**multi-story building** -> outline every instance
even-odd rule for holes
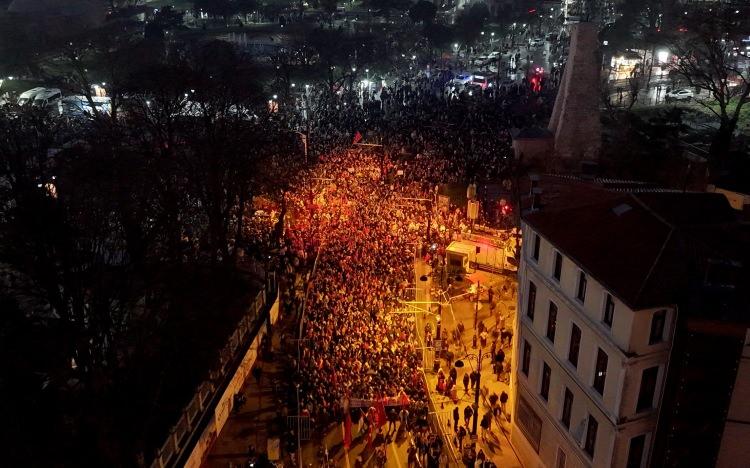
[[[727,308],[739,311],[743,303],[735,302],[738,286],[732,282],[747,279],[747,268],[740,263],[748,258],[748,239],[725,198],[717,194],[671,193],[617,193],[592,186],[575,188],[576,201],[563,207],[547,206],[523,216],[523,249],[519,272],[519,296],[512,385],[514,390],[511,441],[525,466],[576,467],[713,466],[724,443],[721,437],[734,386],[744,395],[750,385],[735,383],[749,321],[746,314],[726,313]],[[683,404],[695,404],[696,393],[715,398],[695,428],[674,429],[696,411]],[[681,451],[696,443],[692,434],[712,433],[694,453],[693,460],[711,461],[707,464],[680,464],[691,458]],[[727,446],[736,451],[748,450],[734,443],[738,435],[748,435],[748,428],[739,421]],[[696,371],[718,384],[704,393],[696,381]],[[750,404],[732,403],[739,418],[749,419]],[[729,230],[735,234],[722,236],[723,245],[716,245],[714,235]],[[718,340],[723,343],[713,353],[708,344]],[[703,352],[703,356],[690,358],[692,352]]]

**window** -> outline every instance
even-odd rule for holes
[[[566,454],[563,450],[562,447],[558,447],[556,468],[565,468],[566,466]]]
[[[553,277],[557,280],[560,281],[561,277],[562,263],[562,256],[559,252],[555,252],[554,263]]]
[[[641,411],[653,408],[653,401],[656,387],[656,383],[659,367],[657,366],[643,370],[636,410]]]
[[[585,273],[581,271],[579,274],[578,288],[577,289],[576,297],[579,301],[583,302],[585,301],[587,281]]]
[[[558,308],[557,308],[556,304],[550,301],[549,306],[549,311],[547,327],[546,335],[549,340],[554,343],[555,338],[556,324]]]
[[[532,259],[538,262],[539,258],[540,248],[540,244],[541,240],[539,235],[535,233],[534,238],[532,253]]]
[[[570,343],[569,350],[569,354],[568,358],[570,363],[575,367],[577,367],[580,348],[581,332],[580,328],[576,324],[572,324]]]
[[[564,397],[563,407],[562,412],[561,421],[564,426],[569,429],[570,427],[571,416],[573,400],[573,395],[571,391],[567,388],[565,388]]]
[[[537,453],[539,452],[542,426],[541,418],[536,414],[530,404],[522,396],[518,396],[517,417],[518,426]]]
[[[522,362],[522,372],[528,377],[529,372],[531,353],[531,346],[528,341],[524,340],[524,344]]]
[[[641,468],[643,456],[645,445],[646,433],[638,436],[631,438],[629,446],[628,456],[626,466],[626,468]]]
[[[599,348],[596,361],[595,373],[594,377],[593,388],[598,391],[599,394],[603,395],[605,384],[607,371],[608,357],[606,353]]]
[[[527,312],[527,316],[533,321],[534,317],[536,296],[537,289],[535,284],[530,281],[529,284],[528,295]]]
[[[660,310],[653,314],[651,323],[651,327],[649,341],[650,345],[663,341],[664,328],[666,319],[666,310]]]
[[[598,428],[598,423],[592,415],[588,415],[588,421],[586,435],[585,444],[584,449],[587,454],[593,458],[596,441],[597,432]]]
[[[606,296],[604,308],[603,323],[610,327],[612,326],[614,313],[614,308],[615,306],[613,298],[610,294],[606,294]]]
[[[551,370],[547,363],[543,361],[542,379],[541,384],[540,395],[546,400],[548,400],[549,394],[549,390],[551,374]]]

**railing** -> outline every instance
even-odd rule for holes
[[[175,465],[185,450],[192,447],[191,441],[196,432],[202,427],[201,422],[208,411],[215,409],[213,403],[215,399],[219,397],[224,386],[227,376],[235,370],[233,366],[246,343],[252,340],[258,329],[257,325],[266,318],[266,304],[268,297],[275,298],[276,292],[275,273],[270,273],[267,277],[267,284],[256,296],[218,356],[216,364],[213,369],[209,370],[208,378],[199,385],[192,399],[185,407],[177,422],[171,430],[167,438],[157,453],[150,468],[161,468]]]

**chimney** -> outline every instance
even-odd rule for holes
[[[533,187],[532,190],[532,201],[531,212],[539,211],[542,207],[541,200],[541,196],[543,189],[539,187]]]
[[[534,192],[533,192],[539,185],[540,176],[537,174],[531,174],[529,175],[530,183],[530,191],[529,195],[531,196]]]

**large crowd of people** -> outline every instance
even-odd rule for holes
[[[295,124],[302,130],[309,133],[309,149],[319,154],[326,154],[350,145],[354,134],[361,132],[367,142],[383,144],[388,154],[423,155],[423,161],[409,165],[410,178],[433,182],[462,182],[468,180],[495,180],[506,175],[512,163],[511,129],[542,123],[551,111],[554,93],[544,82],[540,91],[534,91],[531,83],[525,79],[511,84],[492,83],[483,89],[459,86],[452,81],[456,75],[451,70],[434,69],[400,74],[389,78],[366,92],[340,90],[336,94],[327,89],[310,88],[299,97],[298,107],[303,109],[310,122],[300,120]]]
[[[292,285],[294,276],[306,278],[307,284],[284,293],[283,302],[294,311],[305,310],[298,358],[293,361],[300,385],[300,406],[315,427],[322,428],[333,422],[342,422],[347,411],[357,424],[360,419],[368,428],[373,426],[371,405],[388,397],[407,411],[411,428],[427,415],[427,390],[421,370],[422,359],[415,317],[403,311],[401,300],[406,298],[415,284],[414,256],[424,254],[423,246],[434,243],[439,253],[468,225],[463,207],[441,210],[425,200],[435,200],[437,184],[502,178],[512,161],[510,131],[513,127],[531,124],[546,111],[547,102],[525,84],[469,95],[448,90],[451,74],[440,72],[430,75],[405,76],[379,92],[377,98],[358,102],[330,94],[311,121],[311,144],[318,162],[303,172],[286,199],[285,233],[281,252]],[[359,132],[365,140],[382,146],[352,146],[352,137]],[[430,435],[421,431],[414,440],[430,439]],[[353,400],[364,406],[361,411],[352,407]]]
[[[302,374],[304,405],[316,422],[325,423],[340,417],[344,398],[373,400],[387,396],[407,395],[412,402],[424,401],[424,386],[417,370],[421,357],[416,348],[414,322],[406,314],[397,314],[400,299],[413,280],[413,265],[415,249],[425,216],[424,209],[403,199],[404,195],[383,182],[380,157],[365,151],[349,150],[322,157],[308,188],[291,196],[293,218],[287,231],[288,246],[304,258],[317,257],[317,262],[307,299],[300,370]]]

